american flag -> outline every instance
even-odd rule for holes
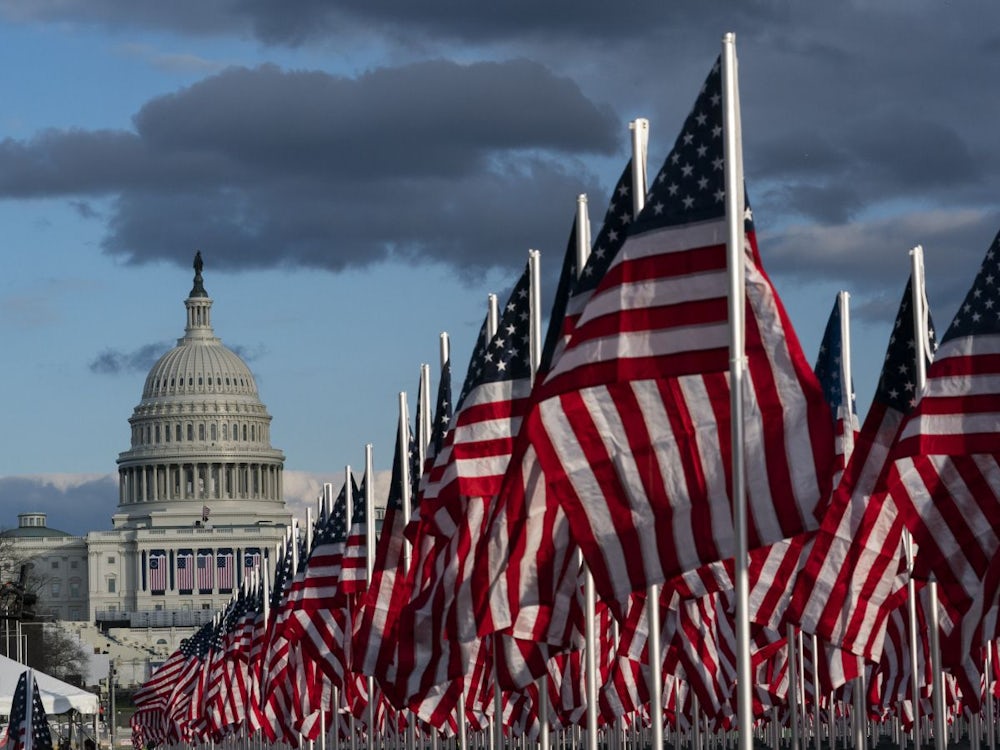
[[[197,582],[199,593],[206,594],[212,593],[214,582],[213,552],[209,549],[199,549],[197,555]]]
[[[733,556],[730,436],[728,280],[720,65],[716,64],[653,185],[643,211],[631,224],[629,235],[579,317],[569,344],[548,375],[526,427],[552,494],[559,498],[603,598],[624,602],[630,593],[707,563]],[[814,508],[829,493],[833,451],[832,418],[773,287],[762,271],[749,209],[745,216],[745,455],[751,548],[762,546],[815,526]]]
[[[404,535],[402,468],[406,462],[413,466],[414,449],[412,432],[407,424],[407,451],[401,454],[400,437],[402,427],[398,426],[389,492],[382,528],[376,543],[372,581],[361,603],[359,619],[353,638],[353,661],[355,670],[372,676],[391,675],[395,671],[397,639],[391,633],[405,598],[405,582],[408,552]]]
[[[401,656],[399,675],[408,684],[400,689],[409,697],[425,694],[429,686],[462,676],[469,665],[468,645],[476,637],[471,574],[475,547],[481,537],[488,501],[499,489],[530,393],[529,327],[530,323],[529,271],[526,267],[502,312],[494,337],[482,336],[473,354],[449,433],[436,460],[428,489],[421,502],[421,536],[415,544],[417,552],[409,578],[414,583],[400,626],[414,634],[412,653]]]
[[[891,455],[898,478],[886,484],[918,546],[913,576],[923,580],[933,575],[939,584],[939,596],[952,619],[962,625],[954,634],[964,642],[943,648],[946,666],[978,653],[982,643],[996,637],[998,601],[1000,597],[1000,356],[1000,233],[991,244],[972,285],[946,333],[927,373],[926,386],[914,412],[905,420]]]
[[[52,750],[52,742],[46,714],[43,707],[40,694],[32,670],[27,669],[21,673],[14,693],[5,740],[5,750]]]
[[[340,589],[345,546],[347,538],[346,509],[348,487],[346,482],[329,512],[320,519],[314,533],[311,550],[306,560],[296,608],[288,615],[286,635],[291,639],[300,640],[307,654],[311,654],[321,670],[336,685],[343,687],[350,657],[349,642],[350,629],[344,597]],[[352,476],[349,490],[356,495],[357,487]]]
[[[367,528],[366,485],[370,478],[364,476],[360,487],[356,486],[352,476],[351,523],[344,548],[340,581],[340,593],[345,595],[363,592],[367,587]]]
[[[180,594],[188,594],[192,593],[194,586],[195,573],[194,568],[194,555],[192,550],[188,549],[182,549],[177,552],[176,560],[177,572],[177,586]]]
[[[547,500],[544,479],[533,448],[522,432],[514,450],[510,468],[505,479],[506,489],[493,504],[481,549],[477,553],[473,576],[478,597],[476,605],[481,634],[510,627],[510,635],[525,641],[543,642],[564,647],[568,646],[575,630],[582,635],[581,610],[576,605],[581,584],[576,545],[570,541],[568,523],[561,505]],[[632,217],[632,161],[628,162],[612,192],[601,229],[581,274],[576,267],[578,238],[583,229],[574,223],[568,242],[535,385],[539,384],[564,351],[580,314],[623,243]],[[498,658],[513,652],[509,649],[498,650]],[[513,671],[519,671],[515,665],[503,665]]]
[[[156,594],[161,594],[165,593],[167,586],[167,565],[166,554],[164,550],[151,550],[148,557],[150,589],[151,593]]]
[[[242,577],[244,578],[252,574],[254,570],[259,570],[261,563],[261,554],[260,549],[251,547],[246,549],[243,556],[243,568]]]
[[[232,548],[221,548],[217,551],[216,558],[216,567],[218,583],[220,593],[231,593],[234,587],[234,556]]]
[[[832,485],[836,487],[852,451],[859,429],[853,384],[844,384],[843,362],[844,346],[842,331],[842,296],[838,295],[824,332],[814,370],[823,390],[836,422],[835,429],[837,463]]]
[[[917,397],[914,375],[916,359],[911,280],[906,286],[896,316],[875,395],[847,467],[823,517],[811,551],[796,582],[790,615],[803,629],[853,653],[876,661],[881,651],[886,610],[893,607],[893,593],[899,589],[900,542],[903,526],[892,497],[876,492],[877,485],[893,470],[888,455],[906,414],[912,410]],[[933,343],[933,325],[929,323],[930,338]]]

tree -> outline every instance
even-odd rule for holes
[[[87,671],[88,659],[87,651],[78,640],[56,623],[45,623],[36,622],[23,624],[23,630],[28,634],[27,655],[26,663],[33,668],[74,685],[83,686]]]

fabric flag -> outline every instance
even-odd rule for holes
[[[351,518],[343,553],[339,590],[344,595],[364,592],[367,588],[367,506],[365,496],[368,479],[367,474],[362,480],[360,487],[355,484],[352,476]]]
[[[720,64],[716,63],[625,242],[581,313],[568,346],[546,379],[526,427],[550,490],[562,505],[603,598],[624,602],[631,592],[733,554],[730,432],[728,289]],[[746,216],[745,269],[745,352],[747,364],[744,426],[750,545],[757,548],[816,526],[814,507],[829,493],[833,450],[832,420],[817,380],[805,359],[780,301],[762,270],[749,211]]]
[[[166,554],[164,550],[151,550],[148,559],[149,570],[150,592],[154,594],[164,594],[167,587],[167,565]]]
[[[835,472],[832,485],[836,487],[852,451],[859,429],[853,384],[845,384],[843,363],[844,347],[842,325],[841,298],[838,294],[826,326],[814,370],[835,418],[836,456]]]
[[[208,594],[212,593],[214,583],[213,576],[213,554],[211,549],[199,549],[197,555],[197,585],[199,593],[204,594]]]
[[[260,549],[255,547],[250,547],[244,550],[243,556],[242,579],[250,575],[255,571],[259,571],[261,564],[262,557]]]
[[[529,270],[526,266],[501,314],[495,335],[488,339],[484,334],[475,348],[448,435],[432,469],[430,484],[421,502],[420,536],[415,543],[416,555],[408,579],[411,585],[410,602],[402,611],[401,632],[414,633],[413,652],[401,656],[399,675],[408,682],[406,687],[398,686],[401,694],[411,697],[425,693],[429,687],[462,676],[470,665],[467,644],[476,639],[471,580],[473,553],[481,536],[488,501],[499,489],[530,393],[530,356],[528,343],[530,322]]]
[[[321,520],[314,533],[311,551],[305,564],[300,595],[295,610],[289,613],[286,636],[289,640],[300,640],[305,651],[332,683],[340,688],[345,687],[350,655],[349,637],[351,633],[344,597],[340,589],[347,532],[347,489],[357,498],[358,490],[352,475],[349,489],[346,483],[333,504],[332,509]]]
[[[5,743],[6,750],[52,750],[52,741],[46,714],[43,707],[40,694],[32,670],[26,669],[20,676],[14,693],[9,720],[6,730]]]
[[[916,400],[914,331],[911,278],[906,287],[894,323],[875,395],[849,462],[823,518],[811,551],[798,578],[790,607],[790,617],[801,625],[802,629],[855,654],[877,661],[881,652],[886,613],[896,605],[894,593],[900,589],[900,549],[902,521],[890,496],[873,496],[882,476],[891,470],[888,455],[906,414],[912,410]],[[929,323],[930,338],[933,342],[933,325]]]
[[[403,497],[403,466],[415,453],[412,434],[407,424],[407,453],[401,454],[401,425],[397,427],[396,449],[393,462],[389,493],[381,530],[376,545],[372,581],[360,605],[360,613],[354,634],[353,653],[354,669],[368,675],[376,676],[385,675],[390,680],[394,677],[397,641],[391,632],[406,597],[405,582],[407,570],[407,542],[404,536]]]
[[[219,589],[220,593],[231,593],[234,587],[234,557],[232,548],[220,548],[216,555],[216,565]]]
[[[177,570],[177,585],[179,594],[190,594],[193,592],[195,575],[194,566],[194,555],[192,550],[188,549],[182,549],[177,552],[176,560]]]
[[[202,522],[208,522],[210,515],[210,509],[208,505],[204,505],[202,509]]]
[[[978,661],[982,644],[995,636],[997,600],[1000,595],[1000,380],[1000,233],[988,249],[977,276],[946,333],[927,373],[925,390],[914,412],[905,420],[891,455],[897,475],[885,483],[918,547],[913,576],[925,580],[933,576],[939,584],[939,596],[953,622],[961,622],[960,647],[941,645],[946,667],[973,654]],[[988,631],[980,631],[985,617],[989,623]]]

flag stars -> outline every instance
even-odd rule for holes
[[[683,199],[683,204],[685,209],[691,209],[695,202],[694,198],[690,196],[685,196]]]
[[[707,121],[707,115],[701,112],[699,112],[696,117],[696,121],[699,126],[704,126]]]
[[[707,154],[707,150],[708,150],[707,146],[703,145],[699,145],[697,149],[697,154],[699,158],[704,158]]]

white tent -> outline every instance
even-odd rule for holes
[[[72,709],[84,714],[97,714],[99,707],[99,696],[35,670],[34,674],[37,687],[41,695],[43,706],[47,714],[62,714]],[[20,675],[28,668],[24,665],[0,654],[0,714],[10,715],[14,695]]]

